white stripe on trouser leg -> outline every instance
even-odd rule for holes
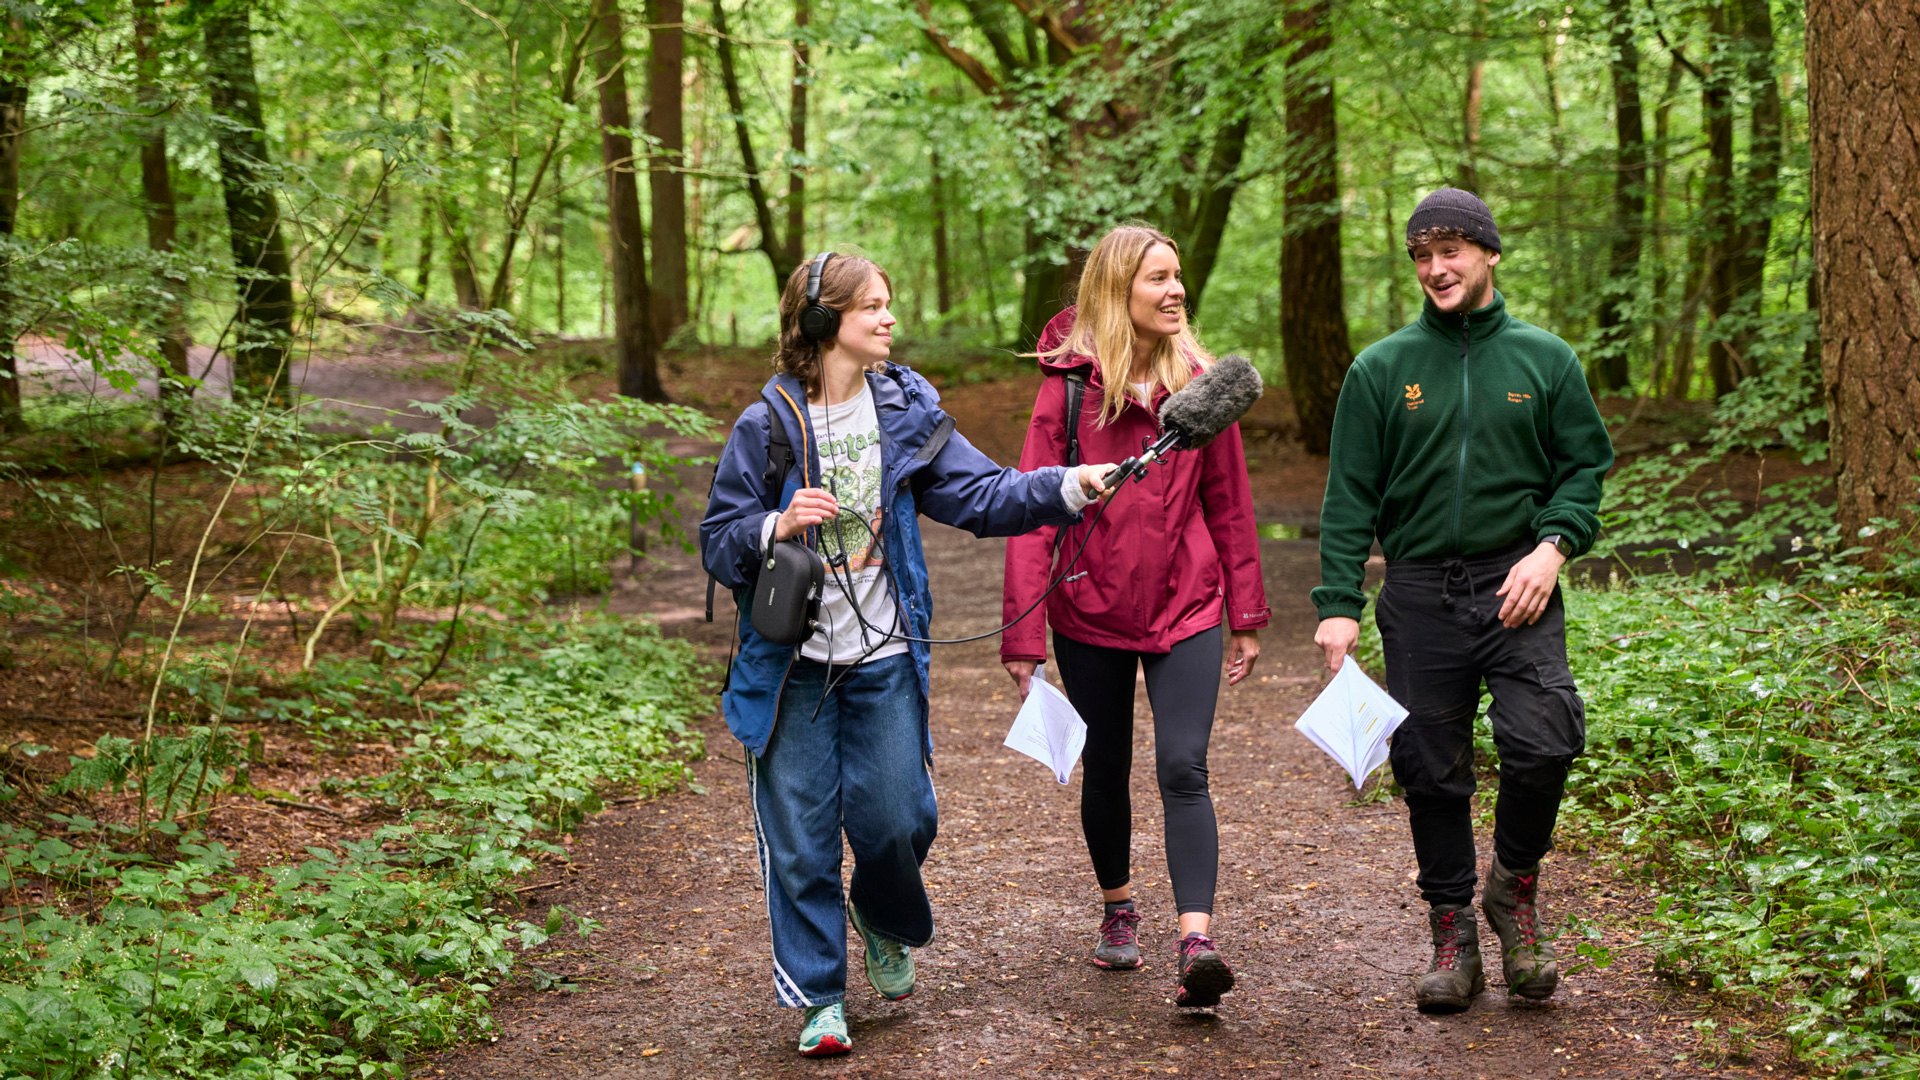
[[[771,913],[774,882],[768,845],[761,823],[758,804],[758,781],[759,761],[749,753],[749,796],[756,842],[756,850],[763,874],[763,895],[768,919],[770,948],[776,993],[781,1003],[791,1006],[810,1007],[813,1003],[799,989],[797,985],[780,964],[775,941],[776,935]]]

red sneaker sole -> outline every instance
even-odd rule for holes
[[[832,1036],[826,1036],[815,1048],[801,1052],[801,1056],[812,1058],[831,1056],[851,1052],[851,1045],[844,1044]]]

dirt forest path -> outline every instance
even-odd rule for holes
[[[1555,1077],[1782,1076],[1798,1071],[1771,1047],[1731,1063],[1704,1051],[1694,1025],[1708,1005],[1652,975],[1633,922],[1651,901],[1578,851],[1562,850],[1549,867],[1547,909],[1556,920],[1570,909],[1602,929],[1619,958],[1609,970],[1574,974],[1548,1006],[1510,1004],[1497,976],[1467,1014],[1431,1019],[1413,1010],[1407,977],[1425,963],[1424,927],[1402,807],[1389,803],[1356,804],[1346,778],[1290,725],[1320,684],[1305,593],[1318,574],[1313,541],[1264,541],[1265,574],[1276,616],[1255,681],[1222,693],[1210,770],[1223,838],[1215,933],[1239,973],[1239,987],[1214,1014],[1171,1008],[1173,931],[1144,692],[1139,697],[1135,767],[1135,864],[1148,966],[1133,973],[1101,972],[1087,961],[1100,909],[1077,822],[1079,775],[1069,787],[1000,745],[1016,703],[992,641],[936,650],[932,707],[941,831],[926,867],[938,924],[937,941],[919,953],[920,990],[904,1003],[884,1003],[865,985],[854,937],[848,1002],[855,1052],[819,1062],[797,1058],[792,1047],[798,1012],[775,1006],[741,750],[716,716],[705,727],[710,756],[694,770],[706,794],[683,793],[605,811],[577,833],[570,871],[532,896],[599,920],[606,927],[588,940],[555,941],[528,961],[578,987],[573,992],[510,990],[497,1002],[498,1037],[429,1058],[417,1076],[492,1078],[1079,1076],[1300,1077]],[[926,539],[941,637],[989,630],[998,619],[1002,545],[929,524]],[[720,654],[730,607],[723,596],[714,627],[698,621],[704,586],[693,557],[674,552],[620,592],[615,608],[654,615]]]

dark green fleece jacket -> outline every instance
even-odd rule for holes
[[[1428,301],[1420,319],[1364,350],[1346,374],[1333,423],[1330,470],[1321,519],[1322,585],[1311,593],[1320,617],[1358,617],[1364,605],[1364,566],[1377,535],[1388,560],[1473,556],[1558,533],[1584,554],[1596,539],[1602,480],[1614,461],[1611,443],[1572,347],[1554,335],[1511,316],[1498,292],[1490,305],[1465,315],[1441,313]]]

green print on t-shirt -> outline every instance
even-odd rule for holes
[[[879,442],[878,432],[867,432],[847,436],[828,439],[822,446],[821,454],[822,458],[843,456],[849,462],[858,462],[860,458],[860,451]]]

